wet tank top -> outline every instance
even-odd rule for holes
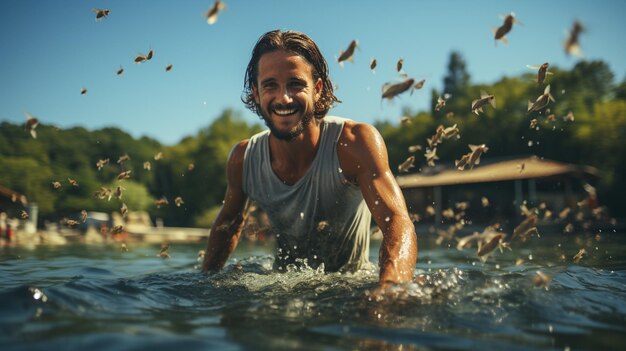
[[[245,152],[243,171],[243,190],[268,216],[277,240],[277,251],[274,267],[280,270],[292,263],[296,264],[305,259],[309,267],[316,268],[323,263],[325,271],[353,271],[369,266],[369,235],[371,215],[358,186],[347,181],[341,170],[337,152],[339,138],[346,119],[327,115],[321,122],[321,132],[319,149],[310,167],[302,178],[292,185],[285,184],[274,172],[271,166],[269,143],[269,130],[254,135],[249,141]]]

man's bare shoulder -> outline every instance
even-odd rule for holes
[[[372,125],[348,120],[345,123],[339,140],[343,145],[350,146],[346,148],[349,153],[371,152],[381,147],[384,147],[384,140],[376,128]]]
[[[350,121],[346,121],[341,134],[337,148],[337,151],[342,169],[347,179],[358,184],[359,174],[364,172],[379,171],[383,168],[387,167],[387,150],[383,138],[375,127],[369,124]]]
[[[245,139],[234,145],[228,157],[228,168],[232,169],[234,166],[234,168],[243,170],[243,166],[246,148],[247,148],[250,139]]]
[[[234,157],[243,159],[247,147],[249,143],[249,139],[244,139],[234,145],[229,155],[229,159]]]

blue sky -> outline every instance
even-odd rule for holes
[[[167,1],[3,0],[0,4],[0,121],[25,122],[24,111],[37,116],[41,122],[62,127],[82,126],[91,130],[109,126],[119,127],[137,137],[146,135],[170,146],[206,126],[226,108],[238,109],[249,123],[261,122],[257,116],[246,110],[240,100],[245,69],[253,46],[262,33],[276,28],[302,31],[314,39],[329,62],[331,77],[339,88],[336,94],[343,102],[330,113],[368,123],[383,120],[398,122],[405,106],[414,111],[427,109],[431,88],[440,90],[451,50],[460,51],[464,57],[473,83],[491,83],[503,77],[528,72],[527,64],[537,65],[546,62],[561,68],[571,68],[579,59],[565,55],[562,44],[574,20],[579,19],[587,29],[580,38],[585,60],[601,59],[608,63],[620,83],[626,76],[626,48],[624,44],[626,3],[618,0],[597,2],[576,0],[546,1],[293,1],[271,0],[259,1],[225,0],[227,7],[213,26],[208,25],[203,15],[212,4],[212,0]],[[399,81],[394,65],[401,56],[404,60],[404,70],[417,80],[426,79],[425,88],[411,95],[406,94],[390,103],[379,100],[383,83]],[[501,15],[514,12],[523,25],[512,27],[508,45],[495,45],[491,29],[502,25]],[[342,69],[335,59],[353,38],[360,42],[352,63],[346,63]],[[132,63],[136,54],[149,52],[150,47],[156,51],[151,61],[139,65]],[[109,17],[97,23],[92,8],[110,8]],[[372,57],[379,61],[375,75],[368,69]],[[126,70],[122,77],[114,73],[121,66]],[[171,72],[164,72],[168,63],[174,64]],[[86,95],[79,94],[82,87],[89,89]]]

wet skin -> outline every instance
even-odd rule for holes
[[[321,79],[313,80],[313,67],[303,57],[283,51],[275,51],[263,55],[259,62],[257,84],[252,91],[261,109],[262,116],[271,131],[269,141],[272,168],[275,174],[287,184],[294,184],[306,173],[315,158],[320,142],[320,121],[312,118],[315,102],[319,98],[323,85]],[[386,147],[383,138],[372,125],[346,121],[338,142],[337,151],[342,171],[347,180],[359,186],[375,221],[384,234],[379,256],[380,272],[379,282],[381,289],[391,283],[411,282],[417,257],[417,241],[414,226],[409,218],[404,199],[389,167]],[[248,140],[243,140],[232,149],[227,165],[227,188],[223,206],[212,227],[203,265],[203,271],[217,271],[221,269],[237,244],[244,221],[247,196],[243,191],[242,182],[244,155]]]

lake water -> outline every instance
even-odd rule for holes
[[[416,275],[425,275],[425,281],[391,289],[382,301],[372,301],[367,293],[377,286],[377,271],[354,274],[326,274],[310,269],[281,273],[271,272],[273,243],[241,243],[224,271],[215,275],[200,274],[197,253],[205,244],[173,244],[169,249],[171,259],[158,258],[159,245],[129,244],[129,252],[120,251],[119,244],[91,245],[39,246],[34,248],[10,247],[0,249],[0,350],[170,350],[206,349],[229,350],[259,349],[264,350],[298,349],[315,350],[422,350],[426,349],[497,350],[593,350],[626,349],[626,235],[612,231],[601,235],[547,234],[513,246],[513,251],[496,252],[483,264],[476,256],[476,249],[457,250],[454,244],[437,245],[428,233],[420,233],[420,249]],[[538,270],[553,278],[547,288],[534,286],[533,280]],[[572,258],[583,246],[589,254],[578,263],[572,263]],[[372,242],[371,260],[376,263],[379,242]]]

